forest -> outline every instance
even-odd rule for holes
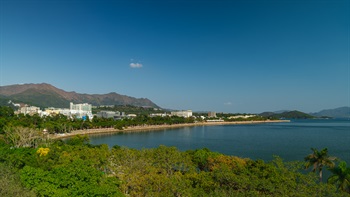
[[[305,169],[306,162],[284,162],[279,156],[269,162],[225,155],[205,149],[191,150],[183,152],[174,147],[159,146],[158,148],[137,150],[124,147],[115,146],[111,148],[104,144],[96,146],[90,144],[88,136],[76,136],[64,141],[57,140],[34,147],[15,147],[6,141],[6,135],[0,141],[0,196],[349,196],[349,173],[349,169],[343,161],[338,166],[332,168],[334,174],[325,182],[320,181],[317,173]],[[338,172],[347,173],[347,177],[344,181]]]
[[[160,146],[156,148],[138,150],[116,145],[111,148],[104,144],[98,145],[89,144],[89,137],[80,135],[64,140],[53,140],[42,137],[40,125],[45,121],[36,117],[20,117],[12,114],[11,110],[2,108],[0,117],[3,132],[0,136],[0,196],[126,196],[284,196],[350,196],[350,167],[340,158],[335,158],[329,155],[327,148],[321,150],[311,149],[310,155],[305,155],[305,161],[284,162],[282,158],[276,156],[272,161],[254,160],[218,153],[205,148],[194,150],[180,151],[175,147]],[[321,173],[327,170],[331,173],[330,177],[323,177]],[[25,118],[30,119],[31,124],[26,125]],[[24,118],[21,122],[18,118]]]

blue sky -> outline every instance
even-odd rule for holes
[[[240,113],[253,113],[286,109],[316,112],[320,110],[350,105],[350,76],[349,47],[350,1],[346,0],[205,0],[158,1],[154,0],[105,0],[54,0],[50,1],[32,0],[0,0],[0,57],[0,86],[24,83],[48,83],[67,91],[102,94],[112,92],[139,98],[148,98],[163,108]]]

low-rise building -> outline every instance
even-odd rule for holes
[[[60,108],[48,107],[50,108],[45,108],[45,109],[42,114],[45,115],[56,115],[61,113],[61,109]]]
[[[130,118],[136,118],[138,116],[135,114],[128,114],[127,117]]]
[[[101,105],[98,107],[103,108],[112,108],[116,106],[114,105]]]
[[[176,116],[183,117],[187,118],[192,116],[192,111],[190,110],[187,110],[183,111],[175,111],[171,112],[171,116]]]
[[[236,119],[240,118],[245,119],[257,116],[255,115],[238,115],[234,116],[231,116],[227,118],[230,119]]]
[[[216,112],[208,112],[208,118],[216,118]]]
[[[119,111],[113,112],[115,111],[101,111],[97,113],[96,116],[97,117],[102,118],[106,118],[121,119],[124,115],[124,113],[120,113]]]
[[[150,113],[150,117],[165,117],[169,115],[166,113],[152,113],[151,115]]]
[[[18,110],[18,113],[21,113],[25,115],[32,115],[41,113],[41,111],[39,107],[26,105],[22,107]]]
[[[220,119],[212,119],[210,120],[206,120],[206,122],[224,122],[224,120]]]

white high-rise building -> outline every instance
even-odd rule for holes
[[[83,118],[84,116],[88,116],[90,120],[93,118],[92,111],[92,105],[87,103],[79,104],[73,104],[73,102],[70,102],[70,111],[71,115],[74,115],[79,118]]]
[[[92,110],[92,105],[87,103],[79,104],[73,104],[73,102],[70,102],[70,110],[84,111],[88,111],[91,112]]]

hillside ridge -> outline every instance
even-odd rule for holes
[[[115,92],[111,92],[106,94],[88,94],[84,93],[68,92],[64,90],[58,88],[52,85],[47,83],[43,83],[37,84],[29,83],[31,84],[19,84],[4,86],[0,86],[0,96],[9,100],[12,100],[42,107],[67,107],[69,104],[69,102],[84,103],[89,103],[93,105],[132,105],[136,106],[159,107],[150,100],[146,98],[136,98],[129,96],[119,94]]]

